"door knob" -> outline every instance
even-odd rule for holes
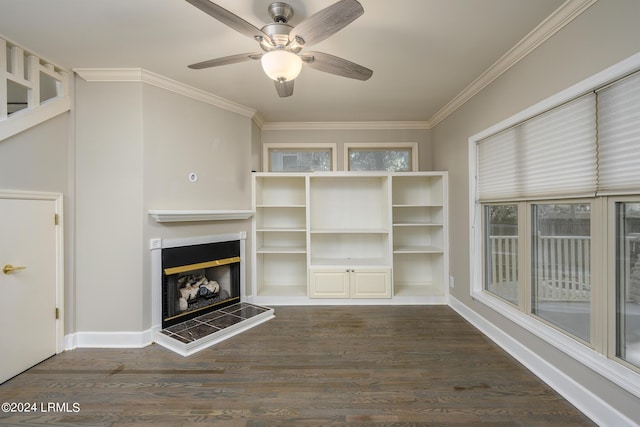
[[[15,267],[10,264],[6,264],[2,269],[2,272],[5,274],[10,274],[14,272],[26,269],[26,267],[24,266],[15,266]]]

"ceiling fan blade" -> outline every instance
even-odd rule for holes
[[[356,0],[341,0],[326,8],[323,9],[309,17],[293,28],[289,35],[290,42],[297,41],[299,45],[303,45],[308,46],[319,42],[334,34],[352,22],[364,13],[362,5]]]
[[[292,95],[293,94],[294,86],[294,80],[289,80],[291,81],[274,81],[277,92],[280,97],[288,97]]]
[[[259,41],[266,40],[272,45],[271,40],[269,36],[253,25],[235,14],[208,0],[186,0],[186,1],[219,21],[246,36]]]
[[[360,65],[339,57],[320,52],[307,52],[300,55],[304,63],[305,63],[310,67],[320,71],[329,73],[344,77],[360,80],[367,80],[372,76],[373,71]]]
[[[243,62],[250,60],[257,60],[262,57],[262,53],[245,53],[213,59],[189,65],[188,68],[195,69],[201,69]]]

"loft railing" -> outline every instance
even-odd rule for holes
[[[0,141],[38,124],[70,109],[69,84],[69,72],[43,59],[4,39],[0,38]]]

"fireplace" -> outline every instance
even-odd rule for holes
[[[228,241],[168,248],[162,251],[162,329],[166,328],[238,302],[240,301],[240,241]]]
[[[274,317],[274,309],[259,306],[243,301],[245,294],[245,248],[246,232],[228,234],[171,239],[150,239],[153,296],[152,301],[152,320],[155,342],[184,356],[190,355],[269,320]]]

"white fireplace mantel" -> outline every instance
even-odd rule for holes
[[[254,213],[252,210],[148,210],[149,214],[155,221],[160,223],[169,222],[209,221],[234,220],[245,220],[251,218]]]

